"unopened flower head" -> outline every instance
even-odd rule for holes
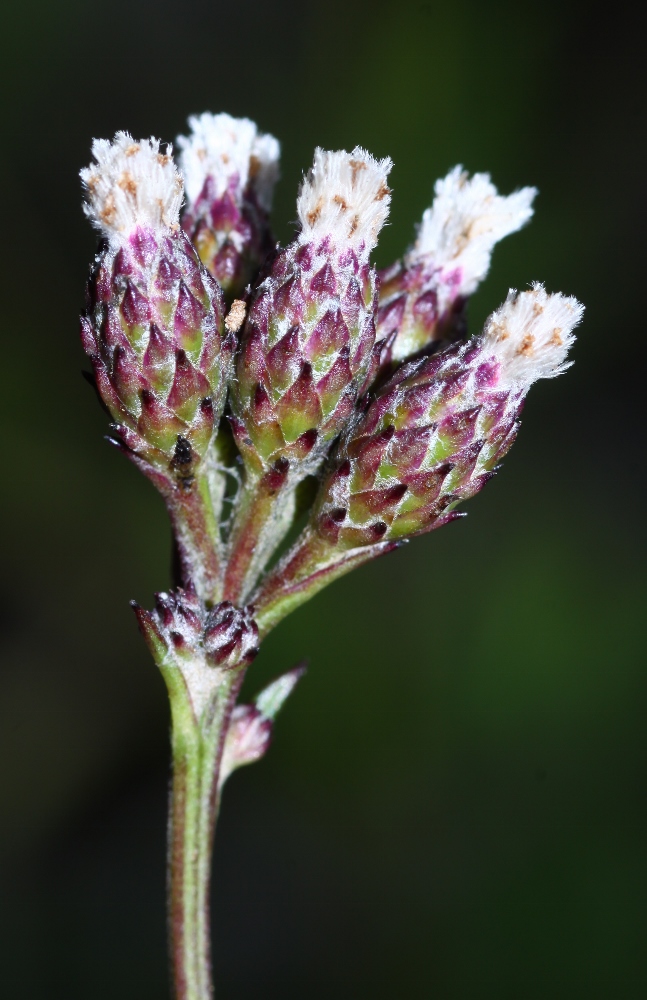
[[[316,150],[313,166],[303,183],[296,206],[302,228],[295,242],[276,256],[269,274],[252,300],[243,333],[236,382],[232,389],[233,424],[239,447],[248,465],[262,471],[277,463],[289,463],[292,483],[317,467],[329,444],[352,414],[358,397],[372,377],[376,365],[375,340],[376,275],[368,259],[388,212],[390,193],[386,183],[391,160],[378,161],[358,147],[353,152]]]
[[[258,761],[267,751],[271,742],[275,717],[305,671],[304,665],[293,669],[275,680],[258,695],[253,704],[238,704],[234,710],[224,744],[220,775],[221,786],[236,768]]]
[[[330,237],[337,248],[352,247],[367,258],[377,243],[378,235],[388,216],[391,192],[387,184],[387,178],[393,163],[389,158],[377,160],[362,148],[356,147],[349,155],[345,150],[332,152],[316,148],[313,165],[303,182],[297,202],[297,210],[301,225],[300,242],[304,243]]]
[[[85,214],[112,242],[121,243],[138,227],[160,234],[177,228],[183,193],[183,182],[171,156],[171,148],[161,153],[159,140],[153,138],[136,141],[126,132],[118,132],[112,142],[102,139],[94,140],[92,148],[95,163],[81,170],[80,174],[86,193]]]
[[[258,630],[250,608],[238,608],[228,602],[221,602],[209,610],[191,588],[179,588],[173,591],[157,593],[155,610],[149,612],[132,602],[142,632],[158,664],[164,669],[179,670],[184,679],[197,716],[201,714],[221,682],[222,672],[247,667],[258,653]]]
[[[530,385],[538,379],[555,376],[567,368],[566,355],[574,340],[573,329],[581,319],[583,308],[574,298],[547,294],[541,285],[519,295],[513,293],[489,319],[482,336],[401,366],[343,438],[317,501],[314,525],[319,533],[337,548],[351,548],[396,540],[435,528],[453,517],[455,505],[479,492],[515,439],[519,414]]]
[[[183,182],[168,154],[160,154],[157,139],[135,142],[123,131],[112,142],[97,140],[93,146],[96,163],[81,172],[87,199],[84,210],[109,239],[97,258],[88,286],[88,305],[81,322],[82,343],[92,362],[97,388],[114,421],[113,438],[132,458],[176,484],[178,480],[188,486],[215,432],[224,404],[235,337],[224,329],[224,304],[221,291],[204,267],[177,222]]]
[[[259,133],[255,123],[245,118],[237,119],[225,114],[205,114],[189,117],[190,135],[178,136],[177,143],[181,151],[179,161],[186,185],[187,206],[181,223],[197,247],[202,260],[219,282],[230,299],[241,293],[247,282],[252,279],[271,247],[268,216],[279,171],[280,145],[272,135]]]
[[[458,319],[465,299],[474,293],[489,269],[493,249],[497,242],[524,226],[532,216],[536,188],[526,187],[508,196],[499,195],[488,174],[478,173],[471,177],[458,165],[444,178],[436,182],[434,203],[423,214],[416,241],[401,264],[385,273],[381,295],[381,311],[378,336],[384,338],[395,335],[390,351],[390,359],[400,361],[420,350],[433,341],[452,336],[459,324]]]

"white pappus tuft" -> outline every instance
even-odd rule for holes
[[[301,242],[330,235],[338,249],[349,245],[358,250],[363,243],[366,255],[376,246],[378,235],[388,216],[391,193],[386,181],[393,164],[390,158],[377,160],[359,146],[350,153],[343,151],[331,152],[316,148],[313,165],[302,183],[297,202],[297,209],[302,228],[299,238]]]
[[[248,118],[236,118],[224,113],[216,115],[206,112],[198,116],[189,116],[190,136],[177,136],[177,144],[180,149],[179,162],[185,181],[188,200],[191,204],[198,199],[208,176],[214,180],[216,197],[221,197],[228,188],[239,201],[249,183],[255,191],[259,202],[266,211],[270,211],[274,189],[279,173],[280,143],[272,135],[259,133],[256,124]]]
[[[573,331],[582,319],[584,307],[576,298],[565,296],[560,293],[548,294],[540,283],[535,283],[530,290],[519,293],[510,289],[507,299],[487,320],[483,334],[483,347],[501,363],[500,385],[505,388],[527,389],[537,379],[554,377],[567,369],[571,363],[566,361],[567,354],[575,339]]]
[[[92,150],[95,163],[81,170],[80,174],[86,195],[84,211],[93,224],[108,236],[112,242],[118,242],[139,225],[158,232],[177,228],[183,193],[182,179],[171,156],[172,147],[168,146],[166,153],[160,152],[160,141],[154,138],[136,141],[126,132],[118,132],[112,141],[101,139],[93,141]]]
[[[429,257],[434,265],[445,270],[461,269],[458,294],[466,296],[472,294],[489,269],[492,252],[496,243],[506,236],[518,230],[529,221],[533,213],[532,203],[537,193],[534,187],[526,187],[508,196],[500,196],[488,173],[476,173],[471,179],[459,164],[435,185],[435,196],[432,206],[424,212],[415,243],[406,258],[409,265],[424,257]]]

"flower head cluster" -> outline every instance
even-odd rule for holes
[[[390,210],[389,158],[378,160],[360,146],[349,152],[317,149],[297,198],[298,233],[286,248],[271,246],[268,214],[278,170],[279,143],[246,119],[206,114],[189,119],[190,135],[179,138],[180,170],[155,139],[136,142],[124,132],[93,145],[95,162],[82,172],[88,215],[107,237],[91,278],[82,332],[98,389],[113,418],[113,439],[140,464],[166,495],[183,555],[184,583],[229,621],[223,600],[239,606],[254,596],[262,608],[270,592],[290,594],[348,560],[436,527],[456,516],[455,507],[483,487],[516,437],[520,408],[532,382],[564,371],[583,308],[575,299],[548,293],[539,284],[509,297],[489,318],[480,337],[464,337],[463,306],[487,272],[495,243],[531,219],[534,187],[502,197],[486,173],[469,177],[459,166],[436,184],[433,204],[424,212],[415,242],[402,259],[378,276],[369,258]],[[308,523],[292,548],[262,581],[265,569],[298,514],[297,486],[314,473],[320,480]],[[239,484],[230,517],[221,519],[222,479],[229,471]],[[199,627],[205,657],[216,625],[213,611]],[[213,556],[206,576],[199,561],[206,548]],[[183,179],[188,198],[179,226]],[[181,616],[188,597],[172,613]],[[157,611],[161,635],[165,612]]]

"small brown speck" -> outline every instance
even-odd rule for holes
[[[90,193],[94,193],[99,183],[100,177],[96,174],[92,174],[86,181],[86,186]]]
[[[332,200],[335,204],[339,205],[342,211],[347,211],[348,207],[347,203],[343,197],[339,195],[335,195]]]
[[[355,214],[352,219],[350,224],[349,233],[349,237],[353,235],[356,231],[359,225],[359,215]]]
[[[113,195],[110,193],[107,197],[103,208],[100,214],[101,220],[107,225],[113,225],[116,218],[116,208]]]
[[[381,201],[392,192],[387,185],[383,184],[378,191],[375,197],[375,201]]]
[[[251,154],[249,161],[249,176],[252,180],[257,177],[261,170],[261,161],[258,156]]]
[[[170,158],[168,154],[157,154],[157,160],[160,165],[165,166],[170,162]]]
[[[134,197],[137,192],[137,185],[133,177],[128,171],[124,171],[121,176],[118,182],[118,186],[128,194]]]
[[[552,346],[559,347],[563,346],[563,339],[561,335],[561,328],[554,328],[552,336],[550,342]]]
[[[130,145],[125,149],[125,154],[127,157],[131,157],[140,151],[140,144],[134,143]]]
[[[534,336],[528,332],[524,337],[518,349],[517,354],[520,355],[529,356],[533,354],[534,350]]]
[[[544,311],[544,307],[542,304],[535,300],[533,304],[533,312],[535,316],[541,315]]]
[[[321,215],[322,210],[323,206],[323,202],[321,198],[320,198],[312,211],[307,214],[308,223],[312,226],[317,222]]]
[[[364,161],[358,160],[350,160],[349,163],[352,173],[352,183],[355,184],[359,172],[367,169],[367,165]]]
[[[229,155],[225,152],[224,151],[221,155],[221,159],[222,161],[225,165],[229,164],[230,160],[230,159]]]
[[[235,334],[238,333],[244,322],[246,313],[246,306],[243,300],[236,299],[232,303],[230,310],[225,319],[225,326],[228,331]]]

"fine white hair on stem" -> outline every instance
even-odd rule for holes
[[[358,249],[362,243],[367,254],[375,247],[378,235],[388,216],[391,192],[386,182],[393,163],[390,158],[378,160],[358,146],[350,154],[344,150],[333,152],[316,148],[313,165],[302,183],[297,202],[297,210],[301,226],[300,241],[305,242],[330,235],[338,250],[347,245]]]
[[[171,156],[172,147],[168,146],[166,154],[161,152],[159,140],[154,138],[135,141],[129,133],[117,132],[112,141],[101,139],[93,141],[92,150],[95,162],[79,172],[85,191],[84,212],[96,227],[100,229],[113,242],[118,242],[139,225],[159,232],[177,228],[183,193],[182,179]]]
[[[535,283],[530,290],[519,293],[511,289],[504,303],[487,319],[482,338],[485,351],[493,355],[501,365],[500,385],[505,388],[526,389],[538,379],[556,377],[572,364],[565,359],[575,340],[574,329],[582,319],[584,307],[576,298],[565,296],[561,293],[549,294],[540,283]]]
[[[428,257],[434,265],[446,271],[460,269],[459,294],[470,296],[487,273],[495,244],[507,235],[518,230],[529,221],[533,213],[532,203],[537,193],[534,187],[526,187],[507,196],[500,196],[487,173],[477,173],[470,178],[459,164],[435,185],[435,196],[432,206],[424,212],[415,243],[407,257],[407,264],[415,263],[418,259]]]
[[[208,177],[213,178],[215,197],[221,197],[227,189],[240,201],[248,184],[252,186],[262,207],[270,211],[274,189],[279,173],[280,144],[273,135],[259,133],[256,124],[248,118],[236,118],[224,113],[216,115],[206,112],[198,116],[189,116],[188,123],[191,131],[188,136],[177,136],[177,144],[180,150],[179,162],[185,181],[189,203],[196,202]]]

